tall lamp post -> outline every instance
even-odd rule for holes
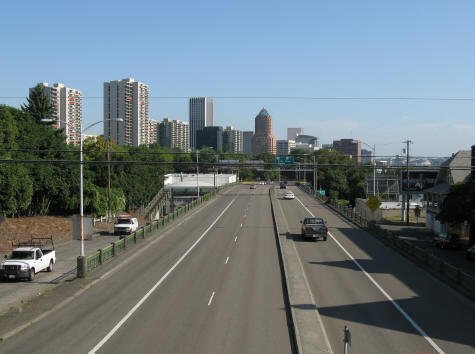
[[[83,204],[83,133],[92,127],[105,121],[114,121],[121,122],[124,120],[121,118],[113,118],[109,119],[105,119],[91,124],[83,129],[82,126],[82,121],[80,128],[80,189],[80,238],[81,242],[80,249],[80,254],[83,258],[85,256],[84,241],[84,236],[83,219],[84,215]],[[43,123],[50,123],[56,121],[58,121],[66,124],[72,126],[72,123],[61,120],[55,120],[47,118],[44,118],[40,120]]]

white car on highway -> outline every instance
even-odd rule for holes
[[[286,192],[284,195],[284,199],[294,199],[295,197],[294,193],[290,191]]]

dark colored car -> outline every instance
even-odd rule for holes
[[[439,235],[434,237],[433,240],[434,246],[437,246],[443,249],[448,248],[453,248],[451,249],[458,248],[459,246],[459,236],[455,234],[441,233]]]
[[[280,189],[286,189],[286,184],[283,182],[281,182],[280,185]]]
[[[472,245],[471,247],[466,250],[466,257],[473,260],[474,258],[475,260],[475,245]]]

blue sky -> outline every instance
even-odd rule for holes
[[[150,85],[151,96],[253,96],[360,97],[475,97],[475,2],[471,0],[449,1],[263,1],[83,1],[45,1],[2,2],[0,28],[2,47],[0,93],[0,103],[18,106],[25,100],[5,97],[24,97],[36,82],[61,82],[84,93],[84,125],[102,119],[102,98],[103,82],[130,77]],[[409,138],[415,142],[411,148],[415,155],[426,156],[447,155],[475,144],[475,101],[408,101],[380,100],[374,101],[273,99],[217,99],[215,103],[215,125],[232,125],[241,130],[253,130],[255,114],[264,106],[274,118],[274,132],[278,139],[286,138],[286,127],[303,127],[306,133],[318,136],[323,144],[342,138],[355,138],[376,146],[377,155],[401,153],[402,141]],[[188,121],[188,103],[186,99],[151,98],[151,119],[160,120],[166,117]]]

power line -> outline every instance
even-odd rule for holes
[[[299,100],[341,100],[364,101],[376,101],[380,100],[397,101],[475,101],[475,98],[471,97],[325,97],[303,96],[206,96],[215,99],[266,99]],[[149,99],[188,99],[194,96],[149,96]],[[25,96],[0,96],[3,99],[25,99]],[[103,99],[103,96],[83,96],[82,99]]]

